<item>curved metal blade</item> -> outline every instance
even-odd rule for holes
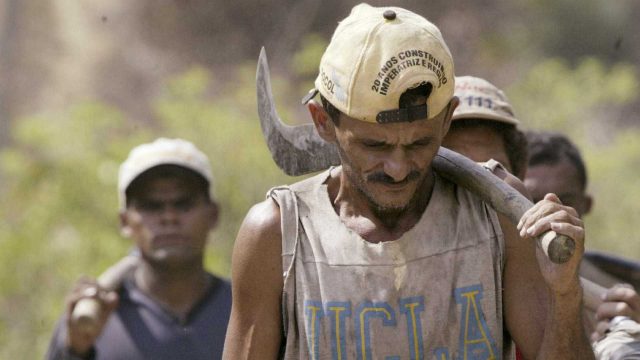
[[[271,89],[268,65],[264,48],[262,48],[258,62],[257,79],[258,112],[264,137],[275,162],[287,175],[296,176],[325,169],[332,165],[340,164],[337,148],[332,144],[325,142],[316,132],[312,124],[288,126],[281,121],[276,111]],[[442,176],[457,184],[466,188],[477,195],[497,210],[505,215],[515,224],[533,204],[514,189],[471,160],[451,150],[441,147],[432,162],[433,168]],[[550,231],[541,236],[542,248],[553,262],[562,263],[568,260],[575,250],[575,244],[572,239]]]
[[[326,169],[332,165],[339,165],[340,161],[337,149],[333,144],[324,141],[317,133],[313,124],[290,126],[284,124],[278,115],[276,110],[271,88],[269,69],[265,50],[263,46],[258,62],[256,78],[258,110],[262,131],[268,147],[277,166],[290,176],[298,176]]]

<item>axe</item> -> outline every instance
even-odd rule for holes
[[[258,62],[256,79],[257,87],[257,104],[262,130],[269,149],[277,166],[290,176],[298,176],[325,169],[332,165],[339,165],[340,161],[337,149],[334,145],[324,141],[317,133],[312,124],[293,126],[286,126],[277,114],[271,88],[268,64],[265,49],[262,48]],[[468,189],[499,212],[508,217],[514,224],[518,222],[524,213],[533,206],[532,202],[481,166],[461,155],[441,146],[432,163],[434,170],[443,177]],[[543,250],[553,263],[564,263],[571,257],[575,249],[575,244],[573,240],[565,236],[557,234],[553,231],[548,231],[538,237]]]

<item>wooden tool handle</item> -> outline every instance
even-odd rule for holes
[[[567,236],[558,234],[553,231],[547,231],[538,237],[541,246],[545,254],[555,263],[563,263],[569,260],[575,250],[575,242]]]
[[[94,298],[83,298],[77,302],[71,315],[71,321],[75,323],[81,328],[83,332],[96,334],[98,330],[98,322],[101,310],[101,303]],[[100,287],[105,290],[110,291],[118,289],[121,285],[125,277],[132,272],[138,265],[139,261],[139,257],[134,254],[126,256],[115,264],[110,267],[98,277],[97,282]]]
[[[534,204],[516,190],[475,162],[451,150],[441,147],[432,163],[433,168],[442,176],[474,193],[490,205],[497,211],[508,217],[516,225],[526,211]],[[553,263],[563,263],[569,260],[575,249],[575,241],[565,236],[560,236],[551,230],[538,237],[543,250]]]

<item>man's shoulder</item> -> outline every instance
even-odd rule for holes
[[[242,224],[242,228],[260,232],[274,230],[278,230],[280,225],[280,209],[278,203],[270,196],[264,200],[252,206],[248,212]],[[281,188],[273,188],[277,190]]]
[[[289,190],[297,193],[300,192],[309,191],[324,183],[330,175],[332,167],[326,170],[319,173],[293,183],[288,185],[282,185],[271,188],[267,193],[267,196],[271,196],[274,192],[281,191],[285,191]]]
[[[247,261],[250,263],[261,260],[264,254],[280,248],[281,236],[281,225],[280,208],[277,203],[273,198],[269,197],[263,201],[252,206],[248,212],[240,228],[235,242],[233,254],[234,262],[234,269],[237,264]]]

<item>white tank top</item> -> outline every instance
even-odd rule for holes
[[[511,343],[503,327],[502,274],[504,263],[504,241],[495,212],[472,194],[437,175],[432,196],[422,217],[416,225],[396,240],[374,244],[366,241],[344,225],[332,207],[325,183],[331,170],[288,187],[276,187],[268,193],[280,206],[282,223],[284,284],[283,295],[283,325],[286,339],[282,351],[283,359],[382,359],[386,360],[423,359],[451,360],[456,359],[511,359],[513,355]]]

